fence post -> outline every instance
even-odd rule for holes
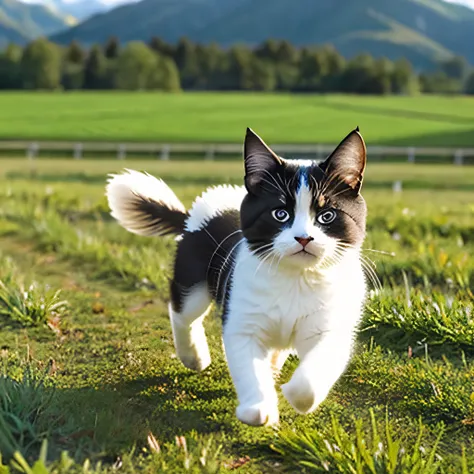
[[[454,164],[460,166],[462,166],[464,162],[464,157],[463,150],[458,150],[455,152],[454,159]]]
[[[117,157],[120,161],[121,160],[125,159],[126,155],[126,145],[124,144],[120,144],[118,148]]]
[[[411,163],[415,163],[416,154],[416,150],[414,147],[410,147],[409,149],[408,147],[408,162]]]
[[[170,145],[163,145],[161,149],[161,160],[168,161],[170,156]]]
[[[35,142],[32,143],[31,142],[27,150],[27,156],[29,160],[35,159],[39,151],[39,144]]]
[[[317,145],[317,161],[319,162],[323,160],[324,159],[322,150],[322,146],[319,142]]]
[[[74,159],[82,159],[83,145],[82,143],[76,143],[74,147]]]
[[[210,146],[206,151],[205,159],[210,161],[214,160],[214,158],[215,152],[214,147]]]

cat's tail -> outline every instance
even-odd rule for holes
[[[182,234],[185,228],[185,224],[188,214],[183,204],[165,182],[148,174],[132,170],[126,170],[120,174],[110,174],[106,188],[106,194],[111,211],[111,215],[128,231],[143,236],[162,236],[172,234]]]

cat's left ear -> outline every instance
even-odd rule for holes
[[[366,163],[366,146],[358,127],[345,137],[342,141],[326,161],[319,165],[330,178],[336,187],[342,186],[350,189],[358,196],[362,185]]]
[[[283,164],[282,160],[272,151],[258,135],[249,128],[247,128],[244,147],[245,171],[245,185],[248,191],[255,194],[264,189],[266,183],[273,181],[269,175],[274,175]]]

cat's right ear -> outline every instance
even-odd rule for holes
[[[244,147],[245,171],[245,185],[248,192],[255,194],[260,192],[265,188],[265,184],[272,181],[272,177],[283,164],[282,160],[272,151],[258,135],[249,128],[247,128]]]

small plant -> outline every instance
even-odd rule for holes
[[[379,434],[373,412],[371,410],[371,427],[368,434],[364,431],[363,420],[354,418],[355,429],[354,433],[345,430],[333,415],[331,428],[324,432],[314,430],[303,433],[288,431],[281,433],[272,448],[283,457],[285,465],[290,472],[303,472],[320,473],[335,472],[347,474],[434,474],[438,472],[442,463],[442,458],[436,454],[439,443],[443,433],[443,426],[439,425],[439,434],[431,447],[426,449],[423,445],[423,426],[420,421],[419,433],[415,442],[410,448],[404,446],[401,439],[394,439],[388,418],[385,422],[385,431],[384,435]]]
[[[16,451],[26,455],[38,449],[42,441],[49,434],[45,427],[50,423],[39,423],[39,419],[43,416],[50,405],[53,394],[53,390],[48,390],[46,386],[46,372],[36,376],[30,367],[27,367],[21,380],[16,380],[4,374],[0,376],[0,452],[8,459],[12,457]]]
[[[57,328],[58,319],[65,313],[68,303],[60,298],[61,290],[48,290],[40,286],[36,283],[32,283],[27,287],[19,281],[10,273],[0,281],[0,316],[17,323],[24,327],[47,325],[53,329]]]

